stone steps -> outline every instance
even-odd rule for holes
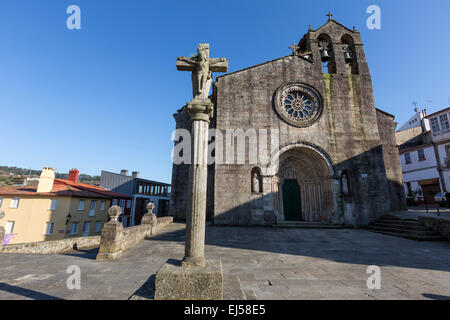
[[[374,227],[384,228],[388,228],[404,230],[426,231],[430,230],[427,227],[419,225],[405,225],[399,224],[396,222],[388,222],[390,223],[384,222],[375,222],[370,225]]]
[[[387,235],[399,237],[419,241],[439,241],[444,240],[438,233],[426,227],[419,224],[417,220],[407,219],[403,219],[398,217],[386,215],[381,217],[377,220],[369,225],[367,229],[370,231]]]
[[[393,233],[397,233],[414,236],[439,236],[439,234],[433,231],[425,230],[408,230],[395,228],[389,227],[384,227],[372,226],[372,225],[368,228],[373,231],[383,231]]]
[[[343,226],[337,225],[332,225],[315,222],[295,221],[281,221],[276,224],[271,226],[274,228],[285,229],[341,229],[342,227]]]
[[[443,241],[444,239],[440,236],[414,236],[406,235],[402,233],[387,232],[383,231],[378,231],[372,230],[368,229],[373,232],[382,234],[387,235],[404,238],[407,239],[418,241]]]

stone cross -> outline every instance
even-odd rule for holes
[[[292,51],[293,56],[294,55],[297,54],[298,48],[298,47],[295,43],[295,42],[289,47]]]
[[[190,58],[186,57],[178,57],[176,65],[179,71],[192,71],[192,77],[193,95],[194,99],[207,99],[208,97],[212,81],[212,72],[227,72],[228,68],[228,61],[224,58],[209,58],[209,44],[198,44],[198,54]]]
[[[330,12],[325,16],[328,16],[329,20],[333,20],[332,19],[333,14]]]
[[[207,264],[204,255],[206,208],[208,131],[210,119],[212,116],[213,105],[208,96],[212,80],[212,72],[228,72],[228,60],[224,58],[209,59],[209,44],[199,44],[198,49],[198,54],[192,58],[178,57],[176,65],[178,70],[183,71],[192,71],[193,99],[187,104],[187,108],[192,124],[191,139],[193,139],[193,162],[190,167],[189,178],[188,184],[190,201],[188,205],[186,219],[186,233],[185,256],[182,262],[182,267],[203,267]]]

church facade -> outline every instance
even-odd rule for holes
[[[395,138],[395,127],[394,116],[375,108],[371,77],[359,31],[349,29],[330,18],[328,22],[317,30],[310,28],[298,44],[292,46],[293,54],[245,69],[217,77],[211,99],[214,105],[214,114],[209,127],[221,132],[224,139],[236,139],[226,134],[227,130],[256,130],[259,142],[261,129],[278,133],[277,148],[267,147],[267,161],[263,163],[235,163],[231,161],[217,162],[208,166],[207,202],[207,217],[217,225],[274,225],[281,221],[302,221],[344,225],[359,227],[366,225],[387,211],[404,207],[404,198],[400,160]],[[189,181],[189,164],[173,164],[170,214],[181,220],[185,219],[188,208]],[[185,106],[174,115],[177,129],[190,129],[190,122]]]

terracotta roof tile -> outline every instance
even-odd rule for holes
[[[69,180],[55,179],[52,190],[51,192],[37,193],[37,187],[19,186],[10,186],[0,187],[0,195],[17,195],[30,196],[34,195],[47,196],[60,196],[75,197],[98,198],[110,199],[113,198],[131,198],[130,196],[114,192],[95,186],[88,185],[83,183],[75,183]]]

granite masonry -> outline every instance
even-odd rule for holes
[[[401,170],[395,138],[395,127],[394,116],[375,108],[371,76],[364,52],[360,34],[355,28],[349,29],[330,18],[327,23],[317,30],[309,29],[302,39],[291,47],[293,54],[217,77],[210,100],[214,103],[214,112],[209,127],[219,130],[224,138],[223,149],[229,143],[239,143],[235,134],[228,134],[231,130],[256,131],[258,137],[254,141],[249,133],[246,139],[246,150],[251,143],[265,144],[260,129],[278,133],[279,141],[276,150],[270,139],[266,142],[268,163],[252,162],[247,152],[244,164],[236,163],[236,154],[228,156],[224,150],[224,162],[208,165],[207,207],[207,218],[217,225],[273,225],[281,221],[304,221],[360,227],[365,226],[388,210],[404,208]],[[188,189],[189,164],[174,164],[172,178],[171,215],[180,220],[185,220],[189,206]],[[192,130],[186,105],[174,114],[177,129]],[[256,176],[258,190],[251,189]]]
[[[143,217],[140,225],[127,228],[122,228],[122,223],[117,220],[121,213],[121,208],[118,206],[112,206],[108,211],[110,221],[105,224],[102,229],[100,239],[100,246],[99,251],[95,259],[99,261],[110,260],[116,260],[128,249],[136,245],[145,239],[155,235],[158,230],[173,221],[173,217],[165,217],[157,218],[153,212],[155,206],[151,201],[147,205],[147,212]]]

